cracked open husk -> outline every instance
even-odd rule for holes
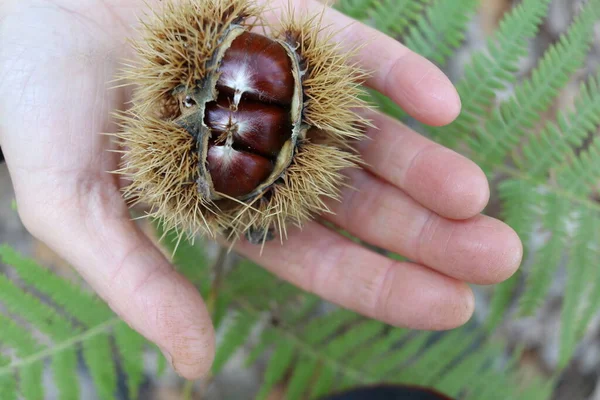
[[[263,19],[264,8],[247,0],[186,0],[166,2],[142,21],[138,39],[133,42],[137,58],[124,70],[123,79],[135,87],[131,109],[119,115],[121,128],[117,136],[124,150],[122,165],[117,172],[126,175],[130,181],[123,194],[131,204],[143,203],[149,207],[151,216],[158,218],[166,227],[190,235],[224,235],[233,241],[243,236],[257,244],[278,236],[283,240],[288,224],[301,225],[319,213],[329,212],[325,199],[338,199],[344,182],[342,170],[357,166],[361,160],[351,149],[351,142],[362,138],[364,126],[368,124],[357,112],[368,107],[361,85],[367,74],[349,60],[354,55],[333,40],[334,33],[322,27],[322,13],[314,15],[295,13],[291,5],[279,15],[277,23],[272,25]],[[290,95],[282,102],[250,87],[250,79],[226,79],[227,69],[263,56],[248,47],[248,55],[233,57],[235,42],[255,38],[267,42],[275,55],[278,66],[289,65]],[[240,109],[250,103],[258,109],[270,107],[288,117],[283,138],[277,138],[277,151],[265,156],[258,147],[240,146],[242,124],[232,120]],[[214,122],[210,120],[206,110],[218,107],[218,102],[229,105],[229,124],[216,135]],[[264,165],[261,177],[251,176]],[[257,141],[264,140],[257,136],[250,139]],[[239,188],[245,181],[248,188]]]

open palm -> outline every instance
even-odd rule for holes
[[[130,94],[125,90],[108,90],[122,59],[129,56],[125,38],[131,35],[144,6],[143,0],[8,0],[0,4],[0,141],[14,183],[20,215],[27,228],[71,263],[117,313],[148,338],[158,344],[180,374],[191,379],[206,373],[213,357],[214,337],[209,316],[197,290],[176,272],[150,240],[135,226],[121,197],[118,178],[106,172],[117,168],[118,155],[108,152],[110,139],[98,133],[116,131],[109,113],[123,108]],[[501,222],[479,214],[488,202],[489,190],[482,171],[467,159],[424,138],[395,121],[376,113],[369,115],[379,129],[371,129],[359,149],[369,169],[349,173],[353,188],[345,191],[342,202],[331,205],[336,214],[325,217],[369,243],[407,256],[415,262],[395,262],[356,244],[313,221],[301,230],[292,228],[286,244],[269,243],[260,257],[258,248],[241,242],[237,249],[285,279],[338,304],[392,324],[422,329],[448,329],[464,323],[473,314],[473,296],[466,282],[482,284],[497,283],[509,277],[521,263],[522,247],[515,233]],[[433,65],[396,42],[357,22],[343,32],[345,43],[368,42],[361,50],[359,62],[374,74],[367,84],[391,97],[414,117],[433,126],[449,123],[459,114],[460,100],[448,79]],[[325,19],[340,28],[352,22],[331,9]],[[322,7],[309,1],[298,1],[297,7]]]

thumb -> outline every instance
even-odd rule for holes
[[[207,373],[210,368],[214,354],[214,335],[209,314],[196,288],[174,269],[160,251],[129,218],[126,207],[115,185],[103,183],[103,179],[91,177],[74,184],[59,184],[55,194],[40,201],[39,197],[32,197],[26,186],[17,192],[20,214],[28,229],[74,266],[85,279],[119,316],[148,339],[158,345],[180,375],[188,379],[196,379]]]

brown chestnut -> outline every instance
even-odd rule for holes
[[[208,150],[207,159],[207,165],[215,190],[233,197],[237,197],[245,195],[251,192],[269,176],[273,169],[273,163],[269,160],[261,156],[247,152],[235,150],[229,143],[221,145],[211,145]]]
[[[211,128],[213,139],[231,132],[233,136],[233,143],[239,148],[243,148],[250,152],[258,154],[271,159],[276,158],[284,143],[291,137],[292,125],[289,111],[279,106],[242,100],[236,110],[231,107],[229,99],[223,97],[217,102],[207,103],[205,118],[206,125]]]
[[[233,40],[230,48],[226,52],[220,66],[220,76],[216,86],[219,91],[232,96],[235,104],[239,104],[241,97],[252,100],[287,105],[291,104],[294,93],[294,78],[292,74],[292,64],[289,56],[283,47],[278,42],[258,34],[245,32]]]

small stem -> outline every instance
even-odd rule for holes
[[[222,281],[223,274],[228,251],[226,247],[220,246],[218,255],[213,264],[212,269],[214,272],[214,276],[209,294],[208,293],[207,306],[208,310],[211,316],[214,316],[216,309],[216,304],[218,297],[219,289],[221,285]]]
[[[184,400],[192,400],[194,386],[195,381],[191,380],[187,380],[184,385],[183,389],[182,398]]]

